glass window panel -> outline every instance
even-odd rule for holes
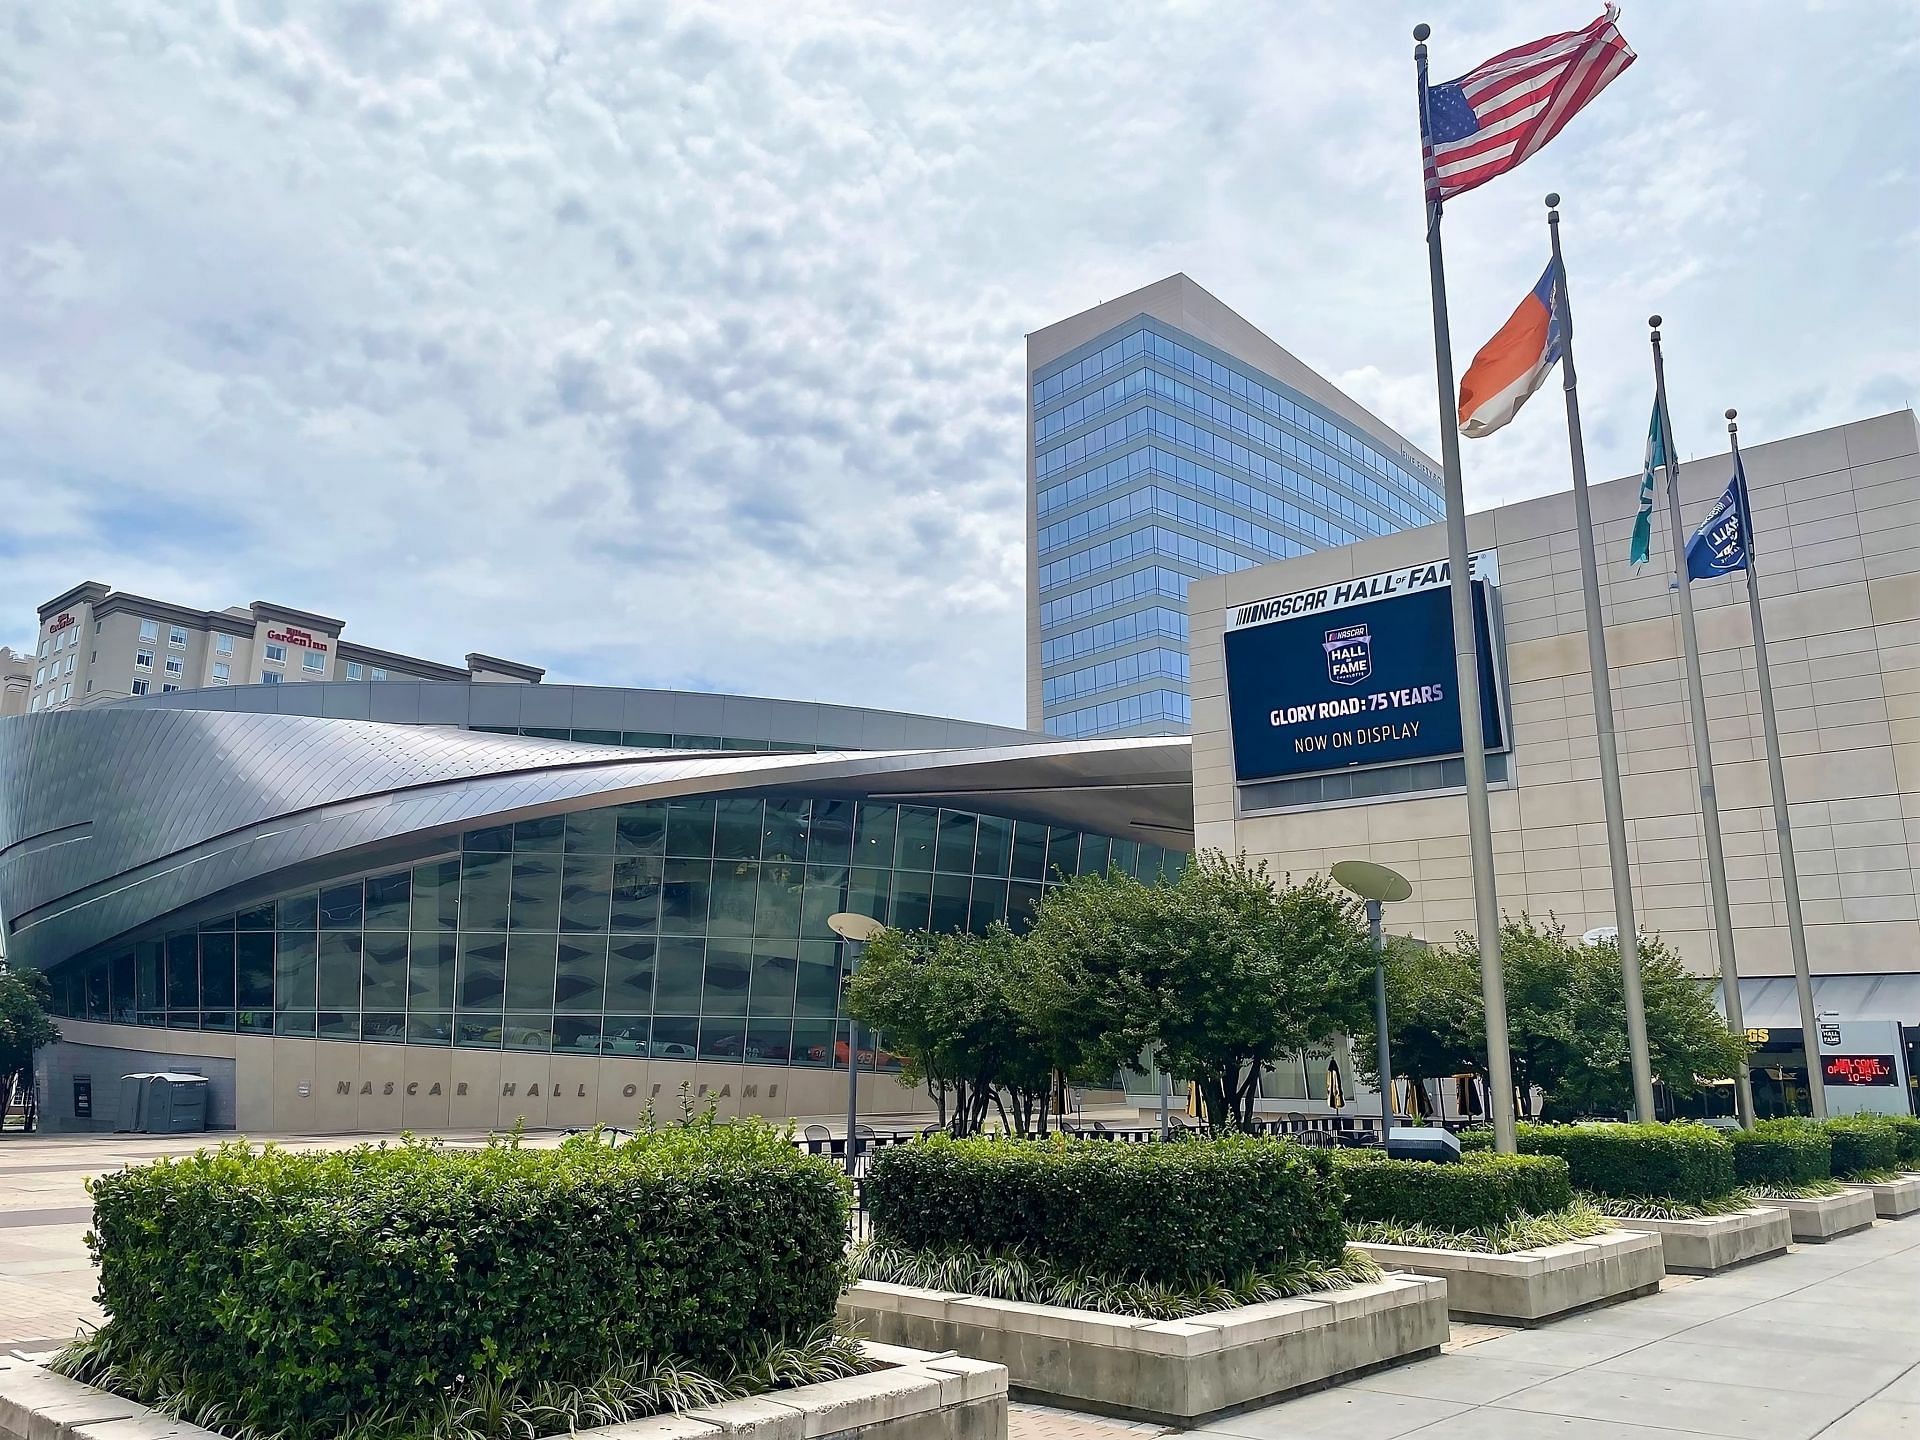
[[[1115,838],[1112,842],[1111,864],[1121,869],[1126,875],[1137,875],[1140,848],[1137,842]]]
[[[239,1010],[235,1015],[237,1031],[250,1033],[271,1033],[273,1027],[274,1013],[270,1005]]]
[[[601,1040],[601,1018],[596,1013],[588,1016],[565,1015],[554,1018],[553,1049],[556,1054],[565,1052],[595,1054],[599,1052]]]
[[[832,1064],[835,1047],[835,1023],[832,1019],[818,1020],[799,1019],[795,1021],[791,1046],[792,1064],[805,1067],[826,1067]]]
[[[413,932],[409,946],[408,1010],[447,1011],[453,1009],[457,968],[457,937],[450,933],[435,930]]]
[[[940,874],[934,877],[931,918],[928,923],[930,928],[937,933],[944,934],[967,928],[971,878],[967,875]]]
[[[668,802],[667,853],[673,856],[699,858],[712,857],[715,816],[713,799],[694,798]]]
[[[231,1009],[235,1003],[236,987],[235,964],[235,937],[230,933],[203,933],[200,938],[201,990],[201,1004],[208,1009]],[[99,1007],[104,1015],[105,1006]]]
[[[745,1022],[744,1016],[723,1017],[709,1014],[702,1017],[700,1028],[699,1055],[702,1060],[725,1061],[738,1061],[743,1057]]]
[[[966,928],[972,933],[984,934],[993,923],[1006,918],[1008,884],[1004,881],[982,877],[974,878]]]
[[[964,874],[972,872],[978,825],[977,817],[969,813],[942,809],[939,813],[935,866],[940,871]]]
[[[276,1009],[310,1011],[317,1005],[317,941],[313,932],[282,932],[277,936],[275,985]]]
[[[502,1023],[499,1014],[488,1016],[458,1016],[455,1023],[454,1043],[457,1047],[493,1050],[500,1050],[502,1042]]]
[[[647,1014],[607,1014],[602,1029],[602,1053],[612,1056],[646,1056],[652,1019]]]
[[[844,865],[809,865],[806,870],[805,885],[798,932],[802,938],[820,938],[830,935],[829,917],[846,909],[850,869]]]
[[[200,1002],[198,939],[196,934],[190,932],[168,936],[166,943],[167,997],[168,1008],[198,1010]]]
[[[571,739],[571,729],[564,727],[521,726],[518,731],[521,735],[532,738],[565,741]]]
[[[708,934],[718,936],[747,936],[752,935],[759,882],[760,865],[737,860],[721,860],[713,864]]]
[[[128,949],[114,956],[111,963],[111,981],[109,995],[109,1013],[117,1021],[131,1024],[131,1017],[137,1009],[135,989],[135,963],[132,950]]]
[[[309,894],[283,899],[277,903],[277,930],[314,930],[317,924],[318,894]]]
[[[569,736],[574,742],[617,746],[621,744],[621,732],[614,730],[574,728]]]
[[[236,928],[243,931],[269,931],[275,928],[275,908],[272,903],[268,903],[242,911],[236,917]]]
[[[356,881],[349,884],[331,887],[321,891],[319,897],[319,926],[322,931],[357,930],[361,928],[363,913],[363,888],[361,882]]]
[[[656,1011],[683,1013],[698,1012],[705,960],[705,940],[696,938],[663,937],[658,944],[655,1005]]]
[[[747,1025],[745,1055],[747,1061],[765,1064],[786,1064],[790,1062],[792,1029],[793,1023],[790,1017],[751,1019]]]
[[[896,929],[917,930],[928,928],[933,878],[930,874],[898,870],[894,875],[893,896],[890,923]]]
[[[511,881],[511,859],[506,854],[469,854],[463,859],[460,901],[460,927],[463,932],[485,931],[502,933],[507,927]]]
[[[200,922],[198,929],[204,932],[211,931],[233,931],[235,923],[235,917],[231,913],[223,916],[214,917]]]
[[[562,931],[605,932],[609,923],[612,869],[615,862],[609,856],[587,856],[570,854],[564,860],[559,912],[559,927]]]
[[[556,852],[562,848],[565,826],[565,816],[557,815],[519,821],[513,826],[513,848],[516,854],[523,851]]]
[[[406,1036],[405,1016],[398,1012],[366,1011],[362,1017],[361,1038],[363,1042],[384,1043],[404,1043]]]
[[[275,955],[274,938],[270,932],[243,932],[236,937],[236,1004],[245,1007],[271,1008],[273,1004]]]
[[[557,936],[551,933],[516,932],[508,938],[505,1004],[507,1009],[551,1011],[554,1003]]]
[[[565,831],[564,848],[568,855],[612,855],[615,849],[616,823],[616,811],[610,807],[572,813],[565,817]]]
[[[148,940],[135,943],[138,997],[138,1008],[142,1011],[151,1011],[165,1008],[165,956],[164,941]]]
[[[497,1015],[503,1004],[506,941],[504,937],[488,935],[467,935],[461,935],[458,971],[458,1008],[462,1011],[487,1011]]]
[[[765,804],[765,812],[761,858],[770,861],[805,861],[808,853],[808,830],[810,802],[804,799],[769,799]]]
[[[416,930],[442,929],[451,931],[457,927],[461,864],[459,859],[428,862],[414,868],[411,884],[411,927]]]
[[[713,837],[713,854],[716,859],[759,859],[763,834],[764,805],[761,799],[735,796],[723,796],[715,801],[715,827]]]
[[[513,828],[510,824],[465,831],[462,836],[462,850],[468,852],[507,853],[512,849]]]
[[[800,1016],[830,1016],[839,1012],[839,978],[841,974],[841,943],[837,941],[801,941],[801,961],[793,998],[793,1011]]]
[[[854,864],[891,867],[895,850],[897,811],[895,806],[862,802],[858,807],[854,847]]]
[[[449,1012],[410,1011],[407,1018],[407,1042],[411,1044],[441,1046],[448,1046],[452,1044],[453,1018]]]
[[[1053,827],[1049,833],[1047,864],[1044,879],[1051,880],[1063,877],[1070,878],[1077,874],[1081,836],[1078,831],[1062,827]]]
[[[937,831],[938,811],[930,807],[903,806],[898,809],[898,825],[894,864],[897,869],[930,871],[933,867]]]
[[[703,1014],[742,1015],[746,1014],[751,970],[751,944],[744,941],[710,939],[707,946],[704,987],[701,1008]]]
[[[615,933],[654,934],[661,927],[662,861],[653,857],[623,857],[612,862],[610,927]],[[681,899],[691,907],[693,897],[683,893]]]
[[[401,871],[393,874],[371,877],[366,881],[364,926],[370,930],[406,930],[410,923],[411,871]]]
[[[611,940],[606,966],[606,993],[605,1008],[610,1011],[650,1012],[654,1003],[654,982],[658,944],[654,938],[639,936],[616,936]]]
[[[850,912],[864,914],[876,919],[885,919],[890,905],[893,876],[889,870],[855,867],[851,872],[846,908]]]
[[[1110,843],[1107,837],[1092,835],[1084,835],[1081,842],[1078,874],[1103,874],[1108,871],[1110,860]]]
[[[760,881],[753,933],[760,936],[791,937],[798,933],[805,868],[797,864],[762,862]]]
[[[406,932],[369,932],[364,938],[361,1003],[368,1010],[401,1010],[405,1004],[407,984],[408,938]]]
[[[813,804],[808,827],[808,859],[810,863],[843,864],[849,859],[854,830],[855,802],[844,800],[815,800]]]
[[[616,813],[616,855],[659,855],[665,852],[667,808],[664,802],[649,802],[621,807]]]
[[[316,1015],[312,1010],[297,1011],[277,1011],[274,1020],[274,1033],[278,1035],[289,1035],[310,1037],[316,1035]]]
[[[523,856],[516,851],[513,861],[510,918],[510,929],[517,930],[555,931],[558,927],[560,888],[560,861],[552,855],[538,854]]]
[[[665,867],[661,893],[660,928],[663,933],[688,934],[704,934],[707,926],[709,897],[712,881],[713,862],[701,860],[669,860]]]
[[[1047,828],[1032,822],[1021,821],[1016,823],[1011,873],[1015,879],[1038,881],[1046,877]]]
[[[1008,874],[1012,848],[1013,822],[1001,817],[984,815],[979,817],[978,841],[973,869],[977,875],[1004,876]]]
[[[357,1009],[360,1003],[363,937],[360,933],[322,932],[319,943],[319,1002],[322,1008]]]
[[[1037,883],[1013,881],[1008,885],[1007,919],[1010,926],[1016,933],[1024,934],[1032,927],[1035,909],[1041,897],[1043,887]]]
[[[553,1021],[551,1010],[540,1012],[509,1014],[504,1018],[503,1031],[504,1048],[510,1050],[544,1052],[551,1050]]]
[[[797,972],[797,942],[758,938],[753,945],[752,974],[749,996],[749,1013],[758,1016],[789,1016],[793,1013]]]
[[[200,1026],[201,1030],[234,1031],[236,1027],[235,1014],[231,1011],[207,1011],[200,1016]]]
[[[672,747],[672,735],[667,732],[651,732],[636,731],[622,733],[622,744],[629,747],[648,749],[666,749]]]
[[[556,1010],[578,1013],[599,1013],[603,1008],[607,962],[607,939],[602,936],[563,935],[559,937],[555,987],[553,1004]]]
[[[690,1059],[695,1058],[699,1022],[697,1018],[686,1016],[656,1016],[653,1021],[652,1034],[648,1052],[653,1058]]]

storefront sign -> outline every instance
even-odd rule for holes
[[[1228,608],[1226,628],[1233,629],[1331,610],[1354,604],[1448,586],[1451,562],[1444,559],[1341,581]],[[1469,555],[1470,578],[1498,584],[1497,552],[1487,551]]]
[[[1878,1113],[1883,1114],[1909,1114],[1904,1041],[1899,1024],[1893,1021],[1821,1020],[1817,1030],[1818,1060],[1827,1088],[1830,1114]]]
[[[1895,1055],[1831,1055],[1823,1057],[1823,1073],[1827,1084],[1845,1086],[1879,1086],[1892,1087],[1898,1084],[1898,1068]]]
[[[1241,783],[1455,756],[1463,748],[1456,688],[1450,591],[1445,586],[1446,566],[1438,562],[1240,607],[1238,623],[1223,638],[1236,781]],[[1490,593],[1487,579],[1474,579],[1472,593],[1480,662],[1482,737],[1489,752],[1507,748],[1500,693],[1491,640]]]
[[[329,646],[307,630],[291,627],[280,630],[267,630],[266,637],[268,641],[311,649],[320,653],[327,653]]]
[[[48,625],[48,635],[57,633],[71,627],[77,623],[74,615],[70,612],[63,612]]]

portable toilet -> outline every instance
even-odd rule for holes
[[[117,1131],[147,1134],[197,1133],[205,1130],[209,1083],[205,1076],[170,1072],[146,1072],[122,1076]]]

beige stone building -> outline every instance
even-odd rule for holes
[[[18,654],[8,647],[0,647],[0,717],[28,713],[35,662],[30,656]]]
[[[1920,438],[1911,409],[1744,449],[1809,945],[1824,1007],[1836,995],[1847,1012],[1920,1023]],[[1473,923],[1467,818],[1456,769],[1431,765],[1322,782],[1237,783],[1222,646],[1236,607],[1315,586],[1444,558],[1444,529],[1435,525],[1199,582],[1191,588],[1196,845],[1243,851],[1296,874],[1322,871],[1341,857],[1365,857],[1405,872],[1414,896],[1391,911],[1390,928],[1441,940]],[[1562,492],[1470,516],[1470,548],[1496,558],[1495,632],[1512,750],[1489,760],[1498,892],[1503,911],[1556,915],[1575,933],[1613,923],[1571,493]],[[1717,970],[1690,732],[1664,502],[1654,509],[1653,563],[1633,574],[1625,557],[1640,484],[1637,474],[1591,490],[1639,926],[1666,936],[1703,975]],[[1791,970],[1743,577],[1694,586],[1740,973],[1750,1024],[1798,1024],[1790,994],[1770,1009]],[[1724,451],[1684,465],[1680,487],[1686,524],[1697,525],[1728,481],[1732,464]],[[1764,421],[1742,427],[1757,441]]]

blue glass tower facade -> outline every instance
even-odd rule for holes
[[[1176,276],[1030,337],[1029,722],[1063,738],[1181,733],[1190,727],[1185,590],[1189,581],[1441,520],[1440,477],[1430,461],[1184,276]],[[1089,320],[1097,329],[1080,343],[1070,343]]]

